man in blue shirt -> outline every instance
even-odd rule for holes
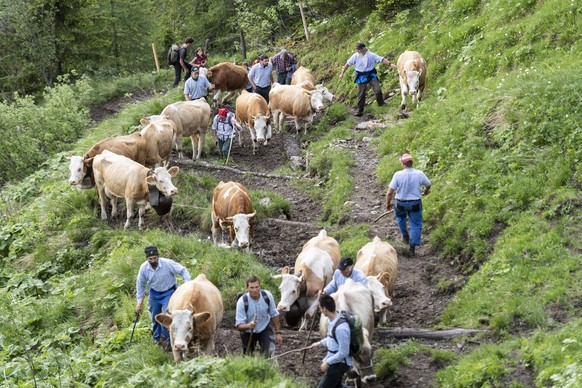
[[[269,62],[269,57],[265,54],[260,56],[260,61],[252,67],[248,75],[248,77],[254,91],[264,97],[267,103],[269,103],[269,94],[271,86],[274,82],[272,73],[273,71],[273,64]]]
[[[358,84],[358,104],[355,116],[362,116],[365,104],[365,96],[368,83],[372,86],[379,106],[383,106],[384,102],[383,96],[374,64],[380,62],[389,66],[390,63],[387,59],[367,50],[365,44],[359,41],[356,45],[356,50],[357,52],[350,57],[342,69],[339,78],[342,79],[348,67],[354,65],[356,73],[356,77],[354,82]]]
[[[341,314],[336,308],[335,300],[329,295],[321,295],[319,299],[319,305],[322,312],[329,320],[326,338],[312,344],[309,349],[312,349],[321,346],[325,347],[328,351],[322,362],[320,369],[325,374],[320,381],[318,388],[329,388],[342,387],[341,382],[344,374],[348,371],[352,364],[352,359],[349,355],[350,335],[350,331],[349,324],[345,321],[339,322]],[[335,340],[332,335],[333,329],[336,325],[335,334]]]
[[[191,77],[186,81],[184,89],[185,101],[195,100],[204,97],[208,96],[208,91],[213,89],[213,87],[206,77],[199,74],[199,67],[192,67],[191,72]]]
[[[337,291],[341,285],[343,285],[349,277],[355,282],[359,282],[363,284],[368,288],[368,282],[367,278],[361,270],[354,268],[354,264],[353,259],[347,256],[342,257],[338,266],[333,275],[332,279],[323,290],[323,294],[329,295]]]
[[[420,245],[422,225],[422,204],[421,197],[430,193],[431,183],[423,172],[413,168],[413,159],[410,154],[406,153],[401,156],[400,160],[402,164],[403,170],[396,172],[391,180],[386,196],[386,208],[388,212],[395,208],[395,217],[404,241],[410,246],[410,255],[415,256],[415,247]],[[410,234],[407,228],[407,216],[410,221]],[[396,204],[393,206],[392,199],[396,192]]]
[[[159,257],[157,247],[155,246],[149,246],[144,249],[147,260],[140,267],[136,282],[136,290],[137,304],[136,313],[140,314],[144,297],[146,292],[146,283],[149,287],[148,305],[153,325],[153,337],[155,341],[166,349],[170,349],[170,336],[168,330],[155,320],[155,316],[160,313],[165,313],[170,299],[176,288],[176,279],[175,275],[179,274],[185,282],[192,280],[186,268],[173,260]]]
[[[236,317],[235,326],[237,330],[241,332],[241,337],[243,349],[243,353],[247,355],[247,350],[253,354],[257,342],[260,344],[261,353],[268,358],[270,354],[274,349],[273,336],[273,326],[275,331],[275,335],[274,339],[276,344],[281,345],[283,341],[279,317],[273,296],[269,291],[261,290],[259,280],[255,275],[251,275],[246,281],[246,287],[248,292],[238,299],[236,307]]]

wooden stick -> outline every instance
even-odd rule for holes
[[[306,348],[308,344],[312,333],[315,321],[315,317],[317,313],[319,310],[319,304],[318,307],[314,313],[314,316],[313,314],[311,325],[308,335],[305,345]],[[324,276],[324,277],[323,285],[321,290],[322,292],[325,287],[327,282],[327,276]],[[303,354],[302,360],[302,364],[304,364],[305,359],[306,355],[306,351],[304,351]]]
[[[250,335],[247,343],[246,354],[247,355],[249,355],[252,341],[253,339],[253,329],[251,329]],[[252,322],[255,322],[257,317],[257,314],[255,314]]]
[[[302,351],[306,351],[306,350],[311,348],[311,346],[308,346],[308,347],[292,350],[285,352],[276,356],[272,356],[269,358],[270,360],[278,358],[291,353],[294,353]]]
[[[160,72],[160,68],[158,59],[155,46],[155,43],[152,43],[152,47],[154,59],[155,61],[157,74],[158,73]]]
[[[374,220],[373,222],[376,222],[381,218],[389,214],[390,212],[391,214],[391,211],[387,211],[383,213]]]

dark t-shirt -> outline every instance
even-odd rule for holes
[[[183,59],[184,61],[185,62],[186,62],[187,54],[187,48],[182,45],[179,50],[179,58]]]

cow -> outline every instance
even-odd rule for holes
[[[106,150],[125,156],[143,165],[147,164],[146,163],[147,145],[146,141],[138,131],[129,135],[114,137],[105,139],[93,145],[87,152],[84,157],[75,155],[71,155],[69,165],[70,174],[69,181],[69,185],[75,185],[80,189],[89,189],[95,187],[95,182],[92,167],[94,157]]]
[[[372,349],[369,341],[373,337],[374,331],[374,305],[373,298],[369,290],[361,283],[355,282],[351,279],[348,279],[336,292],[331,295],[335,301],[337,310],[348,311],[358,316],[361,320],[364,340],[359,354],[353,358],[353,362],[357,376],[364,384],[375,381],[376,377],[373,372],[372,357]],[[329,320],[325,315],[321,314],[320,319],[320,334],[321,338],[325,338],[327,334]],[[347,373],[350,375],[352,371]]]
[[[380,237],[376,236],[373,241],[368,243],[358,251],[356,259],[355,268],[362,270],[368,279],[368,287],[373,294],[375,305],[375,312],[381,314],[380,323],[385,325],[387,309],[392,305],[391,299],[396,281],[398,262],[396,250],[389,243],[381,241]]]
[[[212,219],[212,235],[214,244],[218,244],[218,233],[220,228],[224,231],[228,230],[232,241],[231,246],[233,247],[237,245],[242,249],[249,249],[252,243],[253,226],[255,214],[249,192],[243,184],[231,181],[226,183],[221,181],[214,190],[213,195],[211,219]]]
[[[229,98],[237,92],[245,90],[248,83],[248,72],[245,67],[228,62],[223,62],[213,66],[208,70],[207,77],[208,79],[214,86],[215,93],[213,98],[214,106],[216,106],[222,92],[228,92],[220,102],[222,105]]]
[[[183,136],[190,136],[192,145],[192,160],[200,159],[202,153],[204,142],[204,138],[207,132],[210,118],[210,106],[206,101],[204,97],[193,101],[182,101],[171,104],[165,107],[161,114],[166,116],[170,120],[174,122],[176,127],[176,133],[174,143],[179,157],[183,159],[182,146],[182,140]]]
[[[290,311],[293,304],[300,297],[305,297],[307,301],[306,309],[301,317],[301,322],[299,330],[303,330],[307,329],[307,322],[315,315],[318,305],[319,290],[323,289],[327,281],[332,277],[334,269],[332,259],[328,252],[316,247],[310,247],[300,253],[296,260],[294,270],[294,274],[290,274],[289,266],[283,267],[281,275],[274,275],[273,278],[277,279],[281,279],[280,291],[281,295],[281,299],[277,306],[278,310],[285,313]]]
[[[325,103],[331,103],[335,97],[323,84],[316,84],[314,76],[310,69],[300,66],[293,74],[291,81],[291,85],[296,85],[301,87],[308,91],[318,89],[322,94],[324,104]]]
[[[172,146],[175,141],[176,131],[176,124],[166,116],[158,115],[152,115],[141,119],[140,123],[145,126],[140,132],[142,136],[146,139],[147,146],[146,165],[153,166],[162,165],[166,167],[169,165],[172,150]]]
[[[426,72],[427,70],[426,62],[420,53],[415,51],[406,51],[401,54],[397,62],[402,99],[400,107],[403,111],[406,107],[406,95],[410,94],[412,98],[412,102],[416,104],[417,108],[420,100],[421,100],[425,85]]]
[[[287,266],[282,269],[282,274],[273,276],[276,279],[282,279],[280,287],[281,293],[281,299],[277,307],[279,311],[287,313],[291,310],[293,304],[301,297],[307,298],[306,309],[296,314],[302,317],[299,330],[303,330],[307,328],[307,322],[315,313],[317,309],[319,293],[331,279],[339,261],[340,257],[340,251],[338,241],[328,236],[324,228],[317,236],[311,239],[303,245],[302,249],[295,262],[294,271],[293,275],[290,274],[290,270]]]
[[[300,121],[305,122],[304,131],[305,135],[307,131],[307,127],[313,122],[314,113],[319,113],[324,109],[322,92],[316,90],[308,91],[297,85],[283,85],[275,83],[269,93],[269,104],[276,127],[281,131],[284,129],[284,123],[285,115],[289,115],[294,117],[296,132],[298,133],[301,126]]]
[[[193,358],[197,352],[202,352],[207,355],[213,355],[216,341],[224,310],[222,297],[218,288],[206,278],[205,274],[201,273],[194,279],[186,282],[176,289],[169,301],[166,313],[160,313],[155,316],[156,321],[168,329],[170,333],[170,342],[175,362]]]
[[[248,93],[245,89],[236,100],[236,119],[242,124],[244,123],[249,129],[253,145],[253,155],[258,152],[257,142],[266,146],[272,137],[271,120],[269,109],[266,101],[261,95],[254,93]]]
[[[150,205],[150,193],[148,185],[153,185],[162,195],[172,196],[179,192],[170,179],[178,173],[179,167],[175,166],[168,169],[164,167],[157,167],[154,171],[126,157],[106,150],[94,158],[93,165],[96,186],[101,207],[101,218],[107,221],[106,200],[111,199],[112,210],[111,215],[113,219],[117,214],[117,198],[125,198],[127,217],[124,229],[129,227],[131,218],[134,214],[133,205],[137,204],[139,208],[139,217],[138,226],[141,230],[143,226],[142,216]]]

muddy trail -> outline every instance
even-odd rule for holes
[[[351,200],[346,203],[352,210],[346,222],[367,223],[370,227],[369,239],[377,236],[393,245],[399,253],[399,268],[392,306],[388,312],[386,328],[430,328],[442,313],[452,296],[447,290],[441,291],[436,287],[439,281],[445,279],[455,284],[462,282],[451,267],[431,254],[426,246],[420,246],[415,257],[408,257],[392,214],[378,221],[373,222],[385,209],[385,188],[378,185],[375,173],[378,161],[375,150],[371,145],[375,136],[373,130],[366,130],[362,141],[355,141],[356,137],[336,140],[331,146],[348,149],[356,163],[351,172],[354,182],[354,191]],[[232,170],[217,169],[205,163],[194,163],[182,160],[173,160],[172,164],[226,181],[231,180],[241,182],[252,190],[265,190],[277,192],[291,203],[291,218],[283,216],[278,219],[263,219],[258,222],[255,229],[253,251],[268,266],[276,272],[286,265],[292,267],[303,244],[321,230],[321,206],[304,193],[294,189],[288,180],[238,173]],[[270,173],[279,166],[288,164],[281,135],[275,132],[269,145],[260,149],[260,155],[253,155],[249,134],[245,131],[243,138],[245,147],[241,148],[236,140],[233,145],[229,166],[240,171]],[[428,354],[421,353],[414,356],[407,365],[402,366],[393,374],[379,378],[376,382],[366,385],[370,387],[429,387],[433,385],[435,373],[441,365],[433,361]],[[316,386],[322,374],[318,369],[325,352],[320,348],[305,353],[292,353],[275,360],[285,374],[305,382],[310,386]],[[217,346],[219,355],[240,354],[241,348],[239,335],[233,328],[234,321],[225,319]],[[287,327],[283,324],[283,345],[277,348],[275,355],[305,346],[308,333]],[[409,340],[392,338],[382,334],[380,330],[375,333],[371,343],[374,351],[403,343]],[[442,341],[417,339],[416,342],[432,347],[459,353],[468,349],[450,340]],[[319,339],[317,324],[309,344]],[[219,154],[214,150],[210,150],[214,157]],[[358,121],[366,121],[366,116]],[[333,231],[328,231],[329,235],[333,236]]]

